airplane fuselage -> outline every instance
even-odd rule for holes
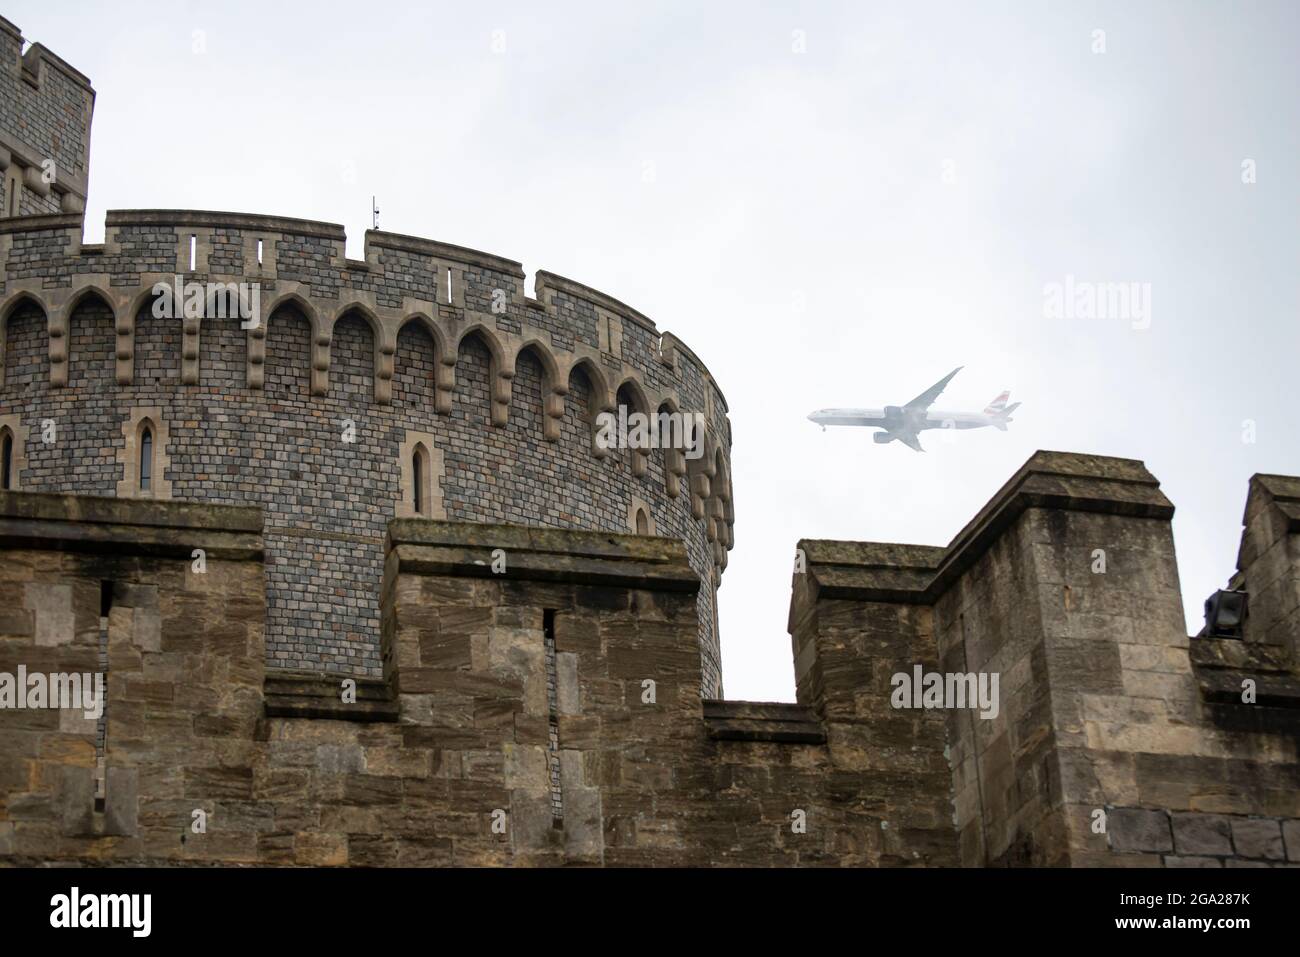
[[[914,430],[945,428],[962,430],[993,426],[997,417],[983,413],[957,412],[930,409],[918,414],[909,414],[903,408],[896,407],[887,409],[822,409],[807,416],[810,420],[824,427],[832,426],[872,427],[889,429],[905,425]]]

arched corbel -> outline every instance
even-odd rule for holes
[[[694,473],[691,478],[691,482],[692,494],[699,499],[702,503],[710,498],[711,492],[711,480],[707,472],[701,470]],[[702,519],[702,514],[695,516]]]
[[[510,403],[512,396],[512,382],[515,372],[513,360],[508,360],[497,355],[497,350],[494,349],[490,372],[491,378],[491,424],[495,427],[505,427],[508,421]]]
[[[66,387],[68,380],[68,310],[64,308],[52,308],[47,311],[48,341],[48,351],[50,366],[50,386],[58,388]]]
[[[608,457],[609,451],[602,443],[601,438],[602,431],[601,418],[605,415],[616,415],[616,403],[608,391],[597,388],[591,397],[591,448],[593,456],[598,459],[602,460]]]
[[[200,318],[196,317],[185,316],[182,320],[182,351],[181,384],[186,385],[197,385],[199,381],[199,356]]]
[[[709,511],[715,527],[717,544],[724,554],[731,543],[731,504],[732,492],[728,466],[721,446],[716,444],[712,460],[715,464],[715,475],[712,482],[714,492]]]
[[[557,382],[552,383],[549,391],[545,398],[543,423],[544,439],[551,442],[559,441],[565,406],[565,402],[568,392],[567,385]]]
[[[375,368],[375,399],[378,404],[385,405],[391,404],[392,394],[392,382],[394,371],[394,359],[396,348],[396,337],[386,325],[381,325],[377,334],[377,346]]]
[[[705,515],[705,498],[692,489],[691,498],[691,510],[693,518],[700,520],[704,519]]]
[[[441,354],[435,368],[435,411],[440,414],[447,414],[451,413],[456,380],[456,368],[457,356],[455,352],[450,350],[442,350]]]
[[[681,456],[681,451],[669,448],[665,448],[665,490],[670,498],[678,498],[680,494],[680,475],[684,473],[684,467],[679,472],[675,463]]]
[[[669,495],[674,498],[679,497],[681,493],[681,479],[687,475],[687,466],[684,451],[676,449],[670,449],[666,458],[667,474],[665,478],[666,486]]]
[[[135,310],[127,309],[120,312],[115,321],[115,373],[116,383],[120,386],[129,386],[133,383],[134,363]]]
[[[706,510],[707,521],[706,532],[707,540],[713,544],[720,540],[719,530],[722,523],[722,504],[720,499],[715,496],[709,500]]]
[[[332,340],[332,325],[328,327],[323,325],[313,331],[310,382],[310,394],[314,396],[323,396],[327,394],[328,388],[328,376],[330,365],[330,347]]]
[[[247,383],[250,390],[263,390],[265,381],[265,361],[267,317],[262,317],[261,321],[247,330],[247,359],[246,363]]]
[[[647,474],[652,446],[652,441],[646,441],[631,450],[631,473],[634,478],[642,478]],[[652,407],[641,395],[639,399],[644,408],[639,409],[647,418],[646,440],[650,439],[649,432],[654,426]]]
[[[691,502],[692,516],[699,521],[706,518],[706,505],[711,496],[712,487],[711,478],[716,473],[713,456],[708,453],[710,444],[705,440],[705,454],[700,458],[693,460],[690,472]]]

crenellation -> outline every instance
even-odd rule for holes
[[[473,325],[468,317],[507,336],[525,337],[525,323],[549,334],[552,351],[577,353],[586,345],[600,347],[595,309],[613,309],[632,324],[630,361],[607,350],[600,360],[610,370],[629,371],[657,392],[680,395],[682,401],[711,411],[721,398],[712,382],[700,366],[701,379],[684,374],[666,379],[659,373],[662,344],[651,322],[621,303],[556,276],[547,280],[568,295],[582,292],[584,299],[569,298],[543,289],[547,299],[529,305],[522,301],[522,270],[509,261],[432,242],[423,247],[409,237],[401,248],[426,249],[449,260],[454,253],[473,266],[484,262],[514,271],[463,271],[460,291],[453,296],[460,304],[469,295],[472,307],[445,303],[445,267],[436,261],[424,270],[433,282],[425,287],[409,282],[409,271],[397,275],[398,289],[387,283],[387,271],[359,282],[348,281],[341,254],[343,238],[341,226],[236,214],[133,210],[112,212],[107,219],[111,238],[102,251],[86,256],[79,248],[80,222],[28,220],[5,258],[6,279],[48,278],[63,284],[69,275],[106,275],[108,287],[134,285],[145,290],[178,274],[197,280],[234,275],[250,261],[248,229],[269,234],[257,237],[276,255],[266,257],[254,272],[271,293],[292,288],[327,304],[321,312],[336,319],[351,305],[363,303],[374,316],[383,310],[386,324],[395,325],[410,303],[439,304],[439,320],[446,321],[442,308],[450,305],[454,312],[448,328],[463,332]],[[554,324],[552,312],[567,312],[572,308],[592,310],[588,334],[576,336],[572,328]],[[507,313],[494,313],[492,293],[501,288],[508,296]],[[51,232],[63,233],[64,256],[55,256]],[[321,352],[313,359],[319,373],[327,373],[327,356]],[[189,270],[189,237],[195,237],[195,270]],[[43,264],[40,273],[20,268],[28,260]],[[323,377],[318,376],[316,390],[326,389]],[[269,235],[273,228],[297,230]],[[0,229],[17,229],[7,222]]]

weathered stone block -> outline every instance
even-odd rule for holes
[[[20,607],[6,602],[0,605],[0,638],[12,638],[33,637],[35,630],[35,613],[33,609]]]
[[[69,836],[81,836],[94,834],[94,785],[92,768],[66,766],[61,769],[61,779],[59,789],[59,811],[62,823],[62,834]],[[33,796],[29,799],[10,800],[9,815],[14,820],[34,820],[49,817],[49,801]]]
[[[139,773],[137,768],[110,767],[106,770],[105,813],[104,833],[119,836],[136,836],[138,832],[139,788]]]
[[[1174,850],[1168,813],[1162,810],[1152,810],[1128,808],[1116,808],[1107,815],[1107,832],[1110,838],[1111,847],[1118,851],[1134,851],[1165,852]]]
[[[557,651],[597,656],[601,649],[601,630],[597,618],[584,615],[561,613],[555,616],[555,638]]]
[[[1227,856],[1233,853],[1231,834],[1231,819],[1225,816],[1195,813],[1175,813],[1172,817],[1175,850],[1181,855],[1214,855]]]
[[[31,612],[35,625],[35,643],[39,646],[58,646],[73,643],[76,632],[72,601],[72,585],[29,581],[24,594],[24,607]]]
[[[161,650],[162,640],[162,620],[156,605],[156,598],[154,607],[135,607],[133,613],[133,629],[132,636],[135,644],[140,650],[148,652],[157,652]]]
[[[1259,858],[1271,860],[1282,860],[1286,857],[1280,825],[1277,820],[1243,818],[1233,819],[1231,828],[1234,847],[1238,855],[1248,858]]]
[[[185,795],[200,800],[214,800],[220,798],[252,798],[253,771],[251,767],[193,767],[185,769]]]
[[[347,835],[303,831],[294,835],[294,859],[297,864],[308,866],[340,866],[348,863],[348,839]]]
[[[344,779],[343,798],[347,803],[363,806],[382,804],[390,804],[400,801],[402,794],[402,781],[398,778],[384,777],[371,774],[351,774]]]
[[[549,793],[531,794],[521,791],[511,791],[509,805],[509,823],[512,849],[517,854],[539,851],[556,850],[562,847],[563,833],[555,828],[551,802]]]
[[[472,639],[475,635],[467,634],[447,634],[422,632],[418,640],[419,652],[419,665],[426,668],[439,669],[450,669],[469,668],[472,663]]]
[[[581,713],[581,699],[577,653],[559,652],[555,656],[555,678],[558,713],[564,715],[575,715]]]

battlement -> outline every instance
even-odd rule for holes
[[[1169,520],[1175,511],[1142,461],[1076,453],[1038,451],[1024,464],[946,547],[803,539],[798,546],[808,565],[816,569],[811,581],[829,597],[932,605],[1029,509],[1040,508]]]
[[[16,26],[0,17],[0,218],[84,211],[88,189],[90,132],[95,95],[89,79],[40,43],[33,43],[24,51],[25,40]]]
[[[449,348],[472,327],[437,329],[442,312],[462,321],[473,316],[502,362],[497,375],[508,380],[513,374],[512,358],[525,345],[536,344],[548,368],[561,371],[588,357],[607,394],[630,381],[648,406],[705,412],[715,434],[728,434],[725,397],[703,362],[672,333],[659,333],[653,320],[607,294],[549,272],[538,271],[534,299],[524,293],[524,268],[516,261],[437,241],[372,230],[366,231],[363,261],[345,259],[346,233],[341,225],[306,220],[217,211],[113,210],[106,216],[106,242],[83,246],[84,220],[76,214],[50,214],[0,222],[0,265],[5,277],[0,323],[21,297],[41,303],[46,312],[67,311],[92,291],[114,310],[120,334],[130,337],[136,314],[153,300],[150,291],[156,282],[232,279],[258,282],[270,313],[283,302],[301,303],[314,325],[318,345],[327,346],[333,324],[350,311],[358,311],[377,328],[380,356],[391,356],[397,330],[415,315],[429,322],[441,347]],[[380,358],[375,398],[383,403],[386,364]],[[631,360],[606,373],[601,356],[621,359]],[[554,355],[571,341],[573,346],[560,364]],[[686,395],[669,385],[674,379],[687,381]],[[249,339],[260,340],[265,332],[254,328]],[[328,349],[314,360],[325,363],[328,370]],[[322,374],[313,389],[324,389]],[[249,366],[259,364],[252,350]]]

